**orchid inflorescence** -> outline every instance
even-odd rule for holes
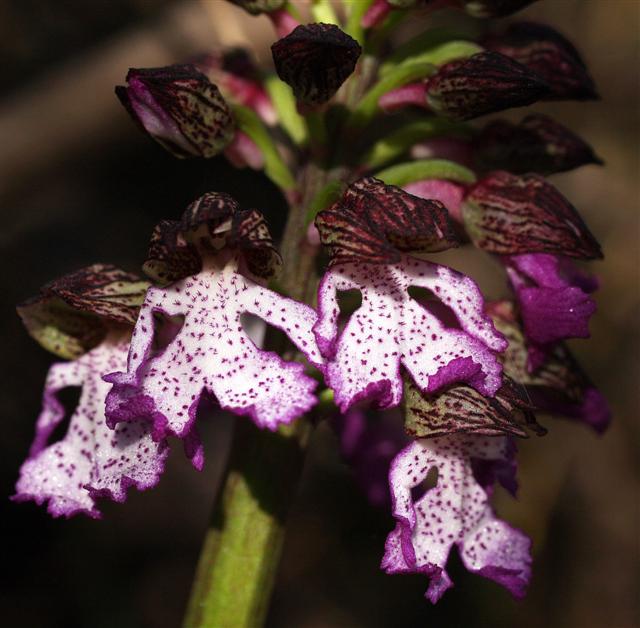
[[[262,170],[282,191],[291,208],[280,257],[261,211],[243,208],[228,194],[212,191],[195,200],[178,220],[163,220],[154,230],[142,277],[98,263],[54,281],[17,309],[31,335],[47,349],[66,360],[50,367],[33,445],[20,473],[15,500],[47,503],[52,516],[99,515],[99,498],[124,501],[130,485],[142,491],[158,484],[173,436],[181,439],[194,468],[202,469],[204,454],[196,426],[200,404],[209,401],[272,432],[297,420],[316,420],[319,398],[358,479],[376,505],[390,504],[397,525],[387,539],[381,566],[387,573],[422,573],[430,579],[426,597],[435,603],[452,584],[445,567],[454,544],[466,568],[523,595],[531,575],[530,540],[496,516],[489,502],[496,481],[516,494],[515,439],[547,432],[536,420],[537,412],[572,418],[602,432],[611,420],[607,404],[563,343],[566,339],[587,337],[597,280],[574,264],[602,257],[600,247],[574,207],[544,176],[600,162],[588,144],[547,115],[528,114],[519,122],[496,119],[475,127],[466,122],[482,115],[545,100],[596,98],[595,86],[578,52],[559,32],[540,24],[514,23],[473,39],[430,28],[398,47],[389,45],[397,25],[447,7],[481,18],[505,16],[528,4],[527,0],[364,0],[341,7],[319,0],[311,6],[318,23],[301,24],[297,6],[284,0],[232,0],[250,13],[269,15],[280,38],[272,47],[276,75],[263,72],[244,50],[214,52],[171,67],[131,70],[116,93],[140,128],[178,158],[226,156],[235,167]],[[468,244],[491,255],[503,268],[513,299],[487,302],[473,279],[436,262],[438,252]],[[241,317],[248,313],[286,334],[298,351],[269,351],[249,337]],[[65,413],[56,393],[69,385],[83,388],[64,439],[48,443]],[[404,430],[381,423],[371,419],[377,411],[398,407],[404,412]],[[419,496],[415,491],[435,467],[437,484]],[[361,294],[361,304],[340,305],[339,296],[354,290]]]

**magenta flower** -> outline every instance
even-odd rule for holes
[[[504,259],[509,277],[516,294],[527,338],[534,344],[546,345],[568,338],[589,338],[588,322],[596,309],[595,303],[587,294],[597,289],[597,282],[574,267],[571,261],[549,254],[537,253],[511,256]]]
[[[457,436],[414,441],[398,454],[393,463],[389,477],[396,528],[388,536],[381,566],[388,574],[421,573],[429,577],[430,583],[425,596],[434,604],[453,584],[446,571],[446,565],[451,548],[456,545],[466,569],[502,584],[517,598],[523,597],[530,578],[530,540],[521,532],[497,518],[489,504],[490,491],[486,484],[499,469],[508,476],[516,470],[510,462],[513,454],[506,438],[490,438],[475,436]],[[416,499],[411,490],[420,486],[434,467],[438,472],[436,485]],[[474,460],[493,463],[493,471],[477,479],[474,473]]]
[[[240,415],[249,415],[258,426],[274,430],[278,425],[289,423],[317,403],[313,392],[317,382],[304,374],[303,364],[285,361],[276,354],[257,348],[243,329],[241,315],[247,312],[284,331],[314,366],[323,364],[311,329],[316,320],[315,312],[310,307],[281,296],[259,285],[260,277],[269,276],[279,259],[262,218],[256,211],[241,212],[233,199],[223,194],[209,193],[191,204],[178,224],[167,221],[158,225],[146,269],[157,277],[174,282],[165,287],[153,287],[148,292],[133,333],[126,371],[109,374],[105,379],[115,385],[107,398],[107,417],[110,425],[144,416],[153,421],[155,439],[170,434],[196,440],[193,430],[198,406],[204,392],[214,395],[221,407]],[[161,353],[154,353],[154,316],[159,313],[167,317],[183,317],[184,321],[176,335]],[[202,452],[195,444],[191,449],[192,456],[200,459]]]

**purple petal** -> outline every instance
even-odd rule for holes
[[[74,362],[54,364],[50,369],[45,388],[42,411],[38,419],[36,434],[29,457],[22,467],[13,500],[20,501],[32,500],[40,505],[48,501],[48,511],[54,516],[70,516],[82,513],[94,518],[101,517],[95,501],[99,497],[106,497],[119,502],[125,501],[129,485],[144,490],[154,487],[163,471],[168,449],[166,441],[153,442],[148,423],[139,421],[109,429],[105,423],[104,400],[110,386],[101,380],[104,373],[124,367],[128,348],[127,342],[108,340]],[[61,441],[48,445],[47,442],[56,426],[64,417],[64,409],[55,396],[58,391],[69,386],[83,386],[78,405],[71,417],[68,432]]]
[[[322,361],[311,330],[316,320],[315,312],[310,308],[261,287],[239,273],[231,261],[223,270],[217,269],[214,264],[197,275],[188,277],[165,288],[150,288],[133,333],[126,372],[113,373],[105,379],[115,385],[107,398],[107,416],[111,424],[129,420],[141,414],[153,421],[156,439],[170,433],[183,438],[191,432],[202,391],[213,393],[222,407],[240,415],[249,415],[258,426],[274,430],[280,425],[289,423],[312,407],[317,402],[313,393],[317,382],[304,374],[303,364],[283,361],[277,354],[258,349],[241,326],[241,314],[249,313],[284,331],[313,364],[321,367]],[[184,322],[177,334],[161,354],[151,356],[154,334],[154,312],[170,316],[184,316]]]
[[[463,563],[468,570],[503,584],[516,598],[523,595],[530,578],[530,540],[521,532],[497,519],[489,503],[489,496],[474,476],[472,460],[477,459],[497,462],[508,461],[510,457],[508,439],[502,438],[464,437],[458,436],[415,441],[402,451],[393,461],[389,479],[392,494],[393,508],[392,512],[397,522],[396,528],[388,535],[381,567],[388,573],[425,573],[431,580],[426,596],[434,604],[452,584],[446,570],[447,559],[454,543],[458,548]],[[437,485],[416,500],[412,497],[412,488],[419,486],[434,467],[438,471]]]
[[[596,310],[596,304],[579,285],[572,285],[572,280],[588,288],[595,287],[584,275],[575,270],[570,262],[549,254],[526,254],[506,258],[507,270],[518,299],[526,336],[533,344],[546,345],[568,338],[589,338],[589,320]]]
[[[419,388],[426,392],[453,381],[465,381],[484,394],[493,395],[501,385],[501,369],[492,351],[503,351],[507,344],[484,313],[482,296],[474,281],[448,268],[405,256],[398,264],[388,265],[349,263],[335,265],[327,271],[320,284],[318,298],[319,318],[314,330],[320,349],[332,361],[326,366],[325,377],[328,385],[334,389],[336,402],[343,412],[361,399],[375,400],[379,407],[392,407],[399,403],[402,396],[401,365],[407,370]],[[462,329],[446,328],[438,317],[414,300],[407,291],[412,285],[429,289],[453,310]],[[362,305],[350,318],[343,332],[339,334],[337,325],[339,312],[336,292],[356,289],[362,293]]]

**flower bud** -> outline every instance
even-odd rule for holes
[[[492,173],[474,185],[466,196],[463,206],[463,217],[468,234],[477,247],[491,253],[511,255],[526,253],[550,253],[581,259],[602,258],[600,246],[576,210],[563,195],[543,178],[534,174],[518,176],[502,171]]]
[[[570,170],[588,164],[599,164],[603,163],[594,153],[592,148],[579,137],[550,117],[542,114],[531,114],[523,119],[518,125],[504,120],[497,120],[487,125],[474,142],[475,155],[478,166],[486,171],[505,169],[515,174],[523,174],[527,172],[534,172],[546,175]]]
[[[465,120],[513,107],[525,106],[531,104],[547,94],[549,89],[545,82],[528,68],[504,55],[493,52],[481,52],[465,59],[451,62],[441,67],[436,74],[429,78],[426,83],[426,98],[428,106],[439,114],[454,120]]]
[[[562,35],[548,25],[526,22],[511,24],[502,35],[489,37],[482,43],[486,48],[505,55],[524,65],[536,74],[550,86],[550,92],[543,97],[549,100],[571,99],[578,100],[590,100],[598,98],[595,86],[582,58],[574,46]]]
[[[218,154],[233,140],[235,125],[229,107],[214,84],[191,64],[186,64],[150,69],[130,69],[126,77],[127,86],[117,86],[115,91],[122,103],[133,118],[149,135],[176,157],[183,158],[195,156],[209,158]]]
[[[288,36],[281,39],[272,45],[272,54],[278,76],[291,87],[298,101],[310,105],[320,105],[326,103],[336,92],[354,70],[362,49],[356,41],[333,24],[310,24],[297,26]]]

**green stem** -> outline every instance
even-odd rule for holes
[[[217,504],[204,543],[183,628],[257,628],[263,624],[266,615],[284,540],[286,518],[292,495],[295,491],[304,460],[304,446],[310,432],[310,424],[301,422],[273,433],[259,430],[247,420],[239,420],[236,425],[229,468],[222,497]]]
[[[427,179],[445,179],[462,183],[469,184],[476,182],[475,174],[467,168],[455,162],[442,159],[424,159],[395,165],[378,172],[375,176],[388,184],[401,187],[407,184]]]
[[[228,470],[221,497],[217,501],[202,549],[184,622],[184,628],[259,628],[264,622],[274,584],[284,539],[286,517],[297,487],[304,461],[304,452],[312,427],[306,418],[298,419],[293,425],[283,426],[275,433],[257,429],[247,418],[240,418],[236,424]],[[327,173],[310,164],[305,170],[299,187],[304,191],[303,202],[290,210],[282,250],[285,263],[281,287],[294,299],[310,302],[316,282],[314,274],[314,255],[304,247],[306,206],[326,181]],[[264,343],[271,348],[279,341],[269,334]],[[295,359],[292,354],[284,354],[284,359]]]

